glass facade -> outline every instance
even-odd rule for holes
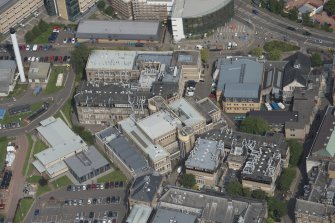
[[[75,21],[80,15],[80,11],[79,4],[78,0],[66,0],[66,5],[67,9],[68,17],[70,21]]]
[[[57,15],[56,8],[57,6],[55,4],[55,0],[44,0],[44,4],[47,12],[49,14],[47,15],[53,16]]]
[[[183,20],[184,34],[187,36],[191,34],[200,34],[211,31],[216,28],[222,26],[226,23],[230,21],[234,14],[234,2],[235,1],[231,0],[228,4],[214,12],[210,13],[201,17],[193,18],[183,18]]]

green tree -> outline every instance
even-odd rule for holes
[[[322,65],[323,63],[321,56],[319,53],[313,53],[311,57],[311,63],[312,67],[318,67]]]
[[[269,217],[277,221],[280,221],[280,218],[287,214],[287,210],[286,203],[277,199],[272,197],[268,197],[267,200],[268,207],[269,213]]]
[[[48,180],[46,178],[42,177],[41,177],[38,182],[40,186],[44,186],[48,184]]]
[[[268,58],[270,60],[280,60],[281,56],[281,52],[282,53],[280,50],[276,49],[269,51]]]
[[[31,31],[28,31],[25,35],[25,39],[26,43],[31,43],[33,41],[34,37],[34,36]]]
[[[257,47],[252,49],[251,48],[250,53],[251,55],[256,57],[260,57],[262,55],[263,51],[260,47]]]
[[[88,59],[88,57],[91,51],[85,44],[80,44],[80,45],[75,47],[75,48],[71,53],[71,63],[77,75],[80,75],[81,79],[84,79],[85,77],[84,72],[85,74],[85,70],[84,69]]]
[[[267,131],[270,129],[269,125],[264,119],[257,117],[248,117],[242,121],[240,125],[240,131],[243,132],[260,135],[262,135]]]
[[[39,29],[43,32],[46,32],[48,30],[49,26],[45,21],[41,19],[38,24]]]
[[[299,12],[297,8],[295,6],[294,8],[289,10],[288,14],[288,18],[293,21],[297,21],[298,20],[298,16]]]
[[[34,26],[32,30],[32,34],[34,35],[34,39],[35,38],[41,34],[41,31],[38,26]]]
[[[97,2],[97,6],[100,11],[103,11],[106,5],[105,1],[103,0],[101,0]]]
[[[251,197],[257,199],[264,200],[266,197],[266,193],[263,191],[259,189],[255,190],[254,189],[251,193]]]
[[[279,189],[283,191],[288,191],[294,178],[296,173],[294,168],[284,168],[278,180],[278,185],[277,183],[278,189]]]
[[[289,162],[291,166],[297,166],[299,163],[301,159],[301,156],[303,152],[303,147],[302,143],[301,143],[294,139],[290,139],[289,141],[288,139],[288,143],[290,150],[290,158]]]
[[[243,188],[241,183],[235,180],[236,181],[230,181],[228,184],[227,189],[227,193],[230,195],[238,196],[242,196],[243,194]]]
[[[192,174],[185,174],[181,177],[180,182],[184,187],[189,188],[193,188],[196,184],[196,180],[194,175]]]
[[[284,6],[284,4],[283,0],[268,0],[268,7],[267,5],[268,10],[274,13],[278,14],[282,14]]]
[[[302,24],[310,27],[313,27],[313,22],[310,17],[310,13],[308,12],[304,13],[302,15]]]
[[[326,3],[325,4],[323,8],[323,10],[327,12],[328,15],[334,15],[335,13],[335,0],[330,0]]]
[[[84,141],[90,145],[94,144],[94,135],[92,135],[92,133],[86,130],[85,129],[84,127],[75,125],[73,127],[73,131],[81,137]]]
[[[268,217],[266,221],[266,223],[275,223],[275,220],[270,217]]]
[[[110,16],[114,15],[113,14],[113,8],[110,6],[108,6],[104,11],[104,13]]]
[[[203,63],[207,63],[208,62],[209,54],[209,50],[206,48],[204,48],[200,51],[201,55],[201,59]]]

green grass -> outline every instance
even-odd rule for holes
[[[7,137],[1,137],[0,140],[0,167],[2,170],[5,164],[6,152],[6,150],[9,140]]]
[[[52,32],[51,27],[49,27],[51,28],[46,31],[42,33],[38,36],[32,41],[32,44],[44,44],[48,43],[48,39]]]
[[[59,73],[63,73],[64,75],[64,80],[65,78],[65,72],[67,68],[66,66],[53,66],[50,75],[47,86],[44,92],[46,95],[51,94],[58,91],[63,88],[63,86],[59,86],[59,87],[56,86],[57,78]]]
[[[14,89],[14,91],[10,93],[7,97],[7,98],[18,97],[16,96],[20,95],[26,91],[28,87],[28,84],[17,84]]]
[[[23,170],[22,168],[22,175],[26,177],[29,172],[30,166],[33,164],[29,163],[30,154],[32,149],[33,142],[32,137],[30,134],[27,134],[26,136],[28,140],[28,146],[27,150],[28,150],[25,158]],[[28,171],[25,170],[28,168]]]
[[[48,185],[42,186],[39,185],[39,180],[43,177],[41,176],[34,175],[27,179],[28,184],[29,183],[38,185],[37,186],[36,197],[37,197],[47,192],[51,191],[51,189]]]
[[[266,43],[265,42],[264,49],[265,50],[268,52],[272,51],[276,49],[276,50],[280,50],[282,52],[287,52],[299,50],[300,48],[299,46],[293,45],[286,42],[276,40],[270,41]]]
[[[28,180],[25,180],[29,183],[34,184],[38,184],[38,182],[41,177],[41,176],[34,175],[32,176],[26,179]]]
[[[114,171],[108,174],[97,179],[97,182],[100,183],[104,182],[121,181],[127,181],[127,179],[123,173],[119,170],[114,170]]]
[[[35,147],[33,152],[33,156],[34,155],[48,148],[48,147],[42,140],[38,139],[36,142]]]
[[[72,125],[71,117],[72,107],[71,103],[71,99],[69,99],[64,105],[61,109],[61,110],[65,116],[66,118],[71,124]],[[60,112],[59,110],[55,116],[56,118],[59,117],[66,123],[66,121],[65,121],[63,116]],[[71,126],[70,126],[71,128],[73,127]]]
[[[15,214],[14,221],[14,223],[19,223],[23,222],[24,217],[26,216],[34,201],[34,199],[30,198],[24,198],[20,200],[18,208]]]
[[[72,184],[71,180],[66,176],[63,176],[53,181],[52,183],[55,188],[58,188],[66,186]]]

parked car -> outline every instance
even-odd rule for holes
[[[311,32],[305,31],[304,30],[303,35],[307,36],[311,36],[313,34],[309,33]]]
[[[58,56],[55,56],[55,57],[54,61],[57,62],[58,62]]]
[[[72,44],[75,44],[76,42],[75,38],[72,38],[71,41]]]
[[[63,58],[63,62],[67,62],[67,58],[69,57],[65,56]]]
[[[34,213],[34,217],[35,216],[39,215],[40,211],[39,209],[35,209]]]
[[[62,57],[63,56],[59,56],[58,60],[59,62],[63,62]]]
[[[46,57],[45,55],[44,62],[48,62],[49,59],[47,55]]]

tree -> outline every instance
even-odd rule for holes
[[[41,177],[38,182],[41,187],[42,185],[42,187],[48,184],[48,180],[46,178],[42,177]]]
[[[267,200],[268,207],[269,213],[269,217],[277,221],[279,221],[281,217],[283,217],[287,212],[287,207],[285,202],[278,200],[272,197],[268,197]]]
[[[251,193],[251,197],[257,199],[264,200],[266,197],[266,193],[263,191],[259,189],[255,190],[254,189]]]
[[[227,193],[230,195],[238,196],[242,196],[243,194],[243,188],[241,183],[235,180],[236,181],[230,181],[228,184],[227,189]]]
[[[184,174],[181,178],[180,182],[184,187],[189,188],[193,188],[196,184],[196,180],[194,175],[192,174]]]
[[[33,41],[34,37],[34,36],[31,31],[28,31],[25,35],[25,39],[26,43],[31,43]]]
[[[260,135],[264,135],[264,133],[270,129],[269,125],[263,118],[255,117],[248,117],[242,121],[240,127],[240,131],[248,133]]]
[[[296,173],[294,168],[284,168],[281,175],[280,176],[277,183],[278,189],[282,190],[283,191],[288,191],[294,178]]]
[[[260,47],[257,47],[252,49],[251,48],[250,53],[251,55],[256,57],[260,57],[262,55],[263,51]]]
[[[207,63],[208,62],[209,54],[209,50],[205,48],[200,51],[201,55],[201,59],[203,63]]]
[[[310,17],[310,13],[308,12],[304,13],[302,15],[302,24],[308,26],[313,27],[314,23],[313,25],[313,22]]]
[[[110,16],[114,15],[113,14],[113,8],[110,6],[108,6],[104,11],[104,13]]]
[[[311,63],[312,67],[318,67],[322,65],[323,63],[321,56],[319,53],[313,53],[311,57]]]
[[[89,131],[85,130],[85,128],[81,126],[74,125],[73,127],[73,131],[77,134],[86,142],[90,145],[94,144],[94,136]]]
[[[35,38],[41,34],[41,31],[38,26],[34,26],[33,30],[32,28],[32,33],[34,37]]]
[[[85,44],[80,44],[80,45],[75,47],[75,48],[71,53],[71,63],[77,75],[81,75],[81,79],[84,79],[84,69],[88,59],[88,57],[91,51]]]
[[[298,20],[298,16],[299,12],[297,8],[295,6],[293,9],[289,10],[288,14],[288,18],[293,21],[297,21]]]
[[[273,49],[275,50],[271,50],[268,55],[268,59],[271,60],[280,60],[281,56],[281,52],[282,53],[280,50],[277,49]]]
[[[323,10],[327,12],[328,16],[329,14],[330,16],[335,14],[335,0],[329,0],[328,2],[324,4]]]
[[[42,32],[46,32],[48,30],[49,26],[45,21],[41,19],[39,22],[38,26],[39,28]]]
[[[299,142],[297,140],[291,139],[287,141],[290,149],[290,158],[289,162],[291,166],[296,166],[298,165],[300,160],[301,160],[301,156],[303,152],[303,145]]]
[[[97,2],[97,6],[100,11],[103,11],[105,7],[106,4],[104,0],[101,0]]]

